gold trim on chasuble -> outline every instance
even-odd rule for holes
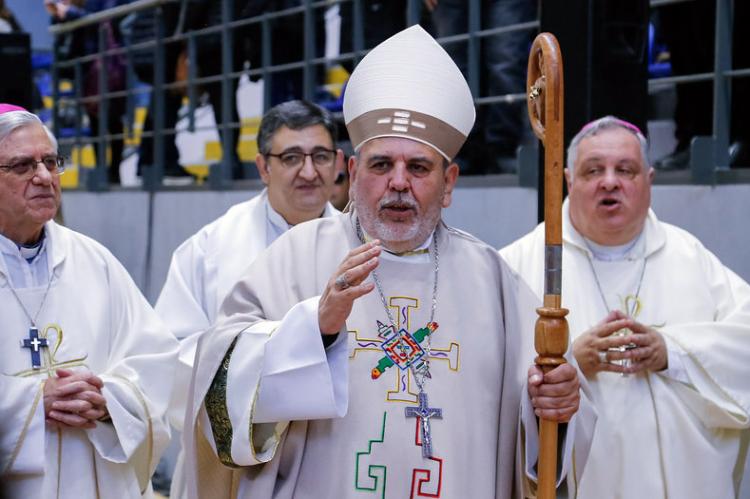
[[[5,474],[11,469],[16,459],[25,440],[28,429],[35,413],[42,396],[44,387],[46,380],[43,380],[40,384],[28,414],[25,420],[24,424],[9,461],[2,473]]]
[[[20,371],[10,376],[24,378],[39,375],[47,375],[47,378],[52,377],[55,369],[61,368],[86,367],[85,361],[88,356],[87,354],[80,358],[62,362],[58,362],[55,357],[63,341],[63,330],[59,325],[54,323],[46,326],[40,333],[40,338],[48,339],[48,331],[53,330],[57,332],[55,340],[55,345],[51,353],[49,348],[42,350],[42,354],[44,361],[44,366],[38,369],[29,369]],[[46,380],[42,380],[38,389],[37,393],[27,416],[10,460],[3,472],[4,475],[12,466],[19,452],[24,443],[30,425],[39,402],[41,400]],[[57,428],[58,438],[58,491],[57,495],[59,496],[59,477],[61,470],[61,458],[62,437],[61,430]]]
[[[29,369],[20,371],[12,375],[18,377],[28,377],[40,374],[47,374],[47,377],[53,377],[54,370],[62,368],[88,367],[84,362],[88,356],[87,354],[80,358],[57,362],[56,355],[63,341],[63,329],[57,324],[52,323],[45,327],[40,333],[40,338],[48,339],[48,331],[53,330],[57,332],[55,340],[55,345],[50,353],[50,348],[41,351],[44,358],[44,365],[39,369]]]
[[[227,384],[230,361],[239,336],[231,343],[204,399],[204,404],[209,420],[216,449],[217,456],[223,465],[234,468],[240,467],[232,458],[233,427],[228,413],[227,400]],[[252,456],[256,462],[269,462],[274,456],[282,435],[288,426],[290,422],[266,423],[253,423],[254,410],[260,387],[260,380],[254,388],[255,395],[252,402],[248,432],[248,439]],[[276,331],[275,327],[268,335],[269,337]],[[260,451],[255,449],[260,447]]]
[[[227,407],[226,398],[228,371],[230,360],[238,339],[235,337],[228,349],[215,375],[204,399],[204,404],[209,420],[216,448],[217,455],[223,465],[235,468],[240,467],[231,458],[231,445],[233,437],[233,430]]]
[[[58,428],[56,430],[58,443],[57,450],[57,476],[56,497],[59,498],[60,496],[60,490],[62,470],[62,445],[63,441],[62,434],[62,429]],[[96,484],[97,490],[98,488],[98,484]]]
[[[93,466],[95,482],[96,499],[100,499],[101,495],[99,489],[99,476],[96,455],[96,449],[91,445],[91,455]]]

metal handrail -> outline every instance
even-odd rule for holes
[[[211,26],[179,33],[161,33],[152,40],[100,51],[63,61],[54,61],[53,73],[62,68],[73,68],[77,75],[76,95],[62,98],[80,105],[100,101],[106,117],[108,100],[151,92],[157,107],[153,115],[163,120],[163,103],[159,103],[163,92],[187,87],[190,103],[191,130],[195,129],[192,118],[196,103],[196,89],[198,85],[223,82],[222,108],[232,105],[233,92],[226,92],[237,79],[246,74],[251,77],[265,77],[292,70],[303,70],[305,99],[312,97],[314,68],[339,62],[358,62],[369,50],[364,48],[363,15],[363,0],[303,0],[302,5],[242,19],[232,19],[226,4],[222,4],[222,22]],[[129,59],[136,51],[155,51],[155,79],[152,90],[133,88],[123,90],[102,92],[95,96],[83,97],[80,86],[82,79],[81,67],[91,62],[122,54]],[[222,45],[232,47],[231,35],[236,29],[258,24],[262,29],[263,52],[259,67],[234,71],[231,64],[231,55],[222,50],[222,68],[221,73],[198,77],[195,73],[195,51],[199,38],[211,35],[222,35]],[[469,10],[469,32],[437,38],[442,45],[467,43],[468,79],[475,97],[475,105],[480,106],[499,103],[510,104],[525,101],[525,93],[479,96],[478,49],[480,41],[489,37],[525,30],[538,30],[541,24],[538,20],[489,29],[479,29],[479,0],[471,0],[466,2]],[[309,46],[314,39],[314,33],[306,33],[311,27],[312,12],[337,4],[341,5],[352,3],[352,50],[332,58],[316,57]],[[290,16],[304,16],[305,36],[305,53],[301,61],[271,65],[270,22]],[[50,26],[49,32],[58,37],[84,27],[91,26],[147,9],[157,9],[163,5],[176,3],[181,0],[138,0],[131,3],[89,15],[76,20]],[[715,85],[730,79],[750,76],[750,68],[732,69],[724,62],[711,72],[649,79],[648,85],[650,92],[661,86],[713,81]],[[164,46],[178,43],[186,41],[192,70],[187,82],[166,82],[162,77],[168,69],[164,67]],[[61,143],[98,143],[102,148],[106,141],[124,139],[125,133],[110,134],[93,131],[97,136],[89,138],[76,137],[60,139]],[[175,135],[176,129],[157,126],[156,120],[153,131],[141,131],[140,136],[158,138]],[[410,22],[416,20],[422,0],[408,0],[407,17]],[[237,122],[230,122],[225,111],[222,123],[216,123],[217,130],[238,129],[242,125]],[[652,8],[695,1],[691,0],[649,0]],[[719,121],[714,121],[720,140],[726,141],[726,126]],[[270,102],[270,85],[265,85],[265,104]],[[726,113],[721,110],[715,120],[729,120]],[[722,103],[725,95],[720,88],[717,102]],[[55,107],[60,99],[55,89]],[[78,111],[78,129],[80,129],[80,107]],[[222,144],[226,156],[228,144]],[[714,46],[719,47],[718,35]],[[722,39],[722,46],[726,48],[726,41]],[[723,21],[717,17],[717,26]]]
[[[180,0],[137,0],[131,3],[126,4],[102,11],[90,14],[75,20],[51,25],[48,29],[51,34],[56,35],[67,33],[79,28],[89,26],[120,17],[139,11],[160,6],[165,4],[178,2]]]

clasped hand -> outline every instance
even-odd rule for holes
[[[662,335],[653,328],[636,321],[619,311],[612,311],[601,322],[584,333],[573,342],[573,353],[583,374],[588,377],[602,371],[631,374],[647,371],[659,371],[667,368],[668,360],[666,344]],[[629,330],[631,334],[615,334],[624,329]],[[629,363],[615,362],[627,359]]]
[[[107,415],[106,401],[101,392],[103,381],[89,371],[77,372],[65,369],[56,370],[57,377],[49,377],[44,386],[44,401],[45,417],[48,424],[60,427],[71,427],[89,429],[96,427],[96,421]]]

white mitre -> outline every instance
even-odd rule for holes
[[[414,25],[385,40],[366,55],[354,70],[346,86],[343,108],[344,120],[355,152],[366,142],[378,137],[405,137],[431,146],[449,161],[456,156],[472,128],[475,120],[475,108],[470,89],[458,67],[441,46],[420,25]]]

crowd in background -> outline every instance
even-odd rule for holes
[[[83,134],[109,136],[109,182],[120,183],[119,165],[125,156],[124,140],[134,121],[134,107],[144,102],[148,108],[142,128],[147,132],[153,130],[155,98],[115,97],[106,98],[106,119],[100,124],[101,104],[98,73],[104,68],[109,93],[154,83],[155,52],[152,47],[84,62],[81,67],[83,107],[88,122]],[[301,10],[270,21],[271,40],[284,40],[270,46],[270,62],[263,58],[261,23],[252,23],[231,29],[231,71],[298,63],[293,67],[271,72],[268,106],[306,96],[304,74],[300,63],[305,57],[305,16]],[[477,105],[478,120],[458,161],[463,174],[516,173],[518,146],[532,141],[522,98]],[[709,72],[713,69],[714,1],[700,0],[652,10],[651,20],[655,30],[650,43],[662,43],[663,50],[652,56],[671,64],[671,74],[680,75]],[[524,95],[527,53],[536,30],[524,29],[479,38],[479,76],[474,97]],[[105,51],[155,40],[157,31],[155,9],[146,9],[96,25],[90,25],[59,35],[53,46],[58,63],[97,53],[100,49],[99,31],[104,30]],[[665,170],[688,168],[690,140],[696,135],[712,135],[712,86],[711,81],[676,85],[676,102],[674,106],[675,151],[655,162],[655,168]],[[188,60],[186,39],[181,38],[165,43],[165,84],[173,86],[163,93],[165,136],[163,158],[164,172],[167,177],[190,176],[180,165],[174,132],[187,95]],[[197,105],[210,105],[216,123],[228,122],[231,126],[218,128],[221,141],[229,144],[228,164],[234,178],[253,176],[254,169],[245,169],[236,151],[241,127],[234,95],[238,82],[236,76],[226,88],[220,77],[196,84]],[[222,24],[222,1],[182,0],[161,5],[164,37],[178,36]],[[327,23],[331,11],[314,10],[315,57],[349,53],[353,50],[353,3],[347,2],[335,6],[341,29]],[[407,22],[407,4],[392,0],[368,0],[363,3],[363,46],[367,50],[404,27]],[[470,30],[468,4],[449,0],[424,0],[420,23],[437,37],[454,37]],[[484,30],[537,20],[539,3],[533,0],[486,0],[481,3],[480,29]],[[53,24],[64,23],[128,3],[132,0],[42,0]],[[200,78],[222,75],[222,33],[218,31],[197,36],[194,75]],[[235,20],[252,18],[264,13],[293,9],[304,4],[299,0],[236,0],[229,18]],[[737,111],[731,119],[730,166],[750,166],[746,125]],[[341,96],[326,91],[326,71],[316,67],[316,88],[312,99],[335,112],[340,111]],[[447,40],[444,47],[468,77],[470,46],[469,40]],[[138,175],[155,163],[152,135],[145,133],[138,149]],[[0,0],[0,33],[22,29]],[[735,103],[741,107],[746,95],[747,78],[733,81]],[[222,92],[231,89],[229,116],[223,117]],[[59,69],[59,78],[76,81],[72,65]],[[733,50],[735,67],[747,67],[743,50]],[[746,6],[735,6],[735,26],[746,17]],[[340,64],[345,76],[354,68],[349,60]],[[335,47],[331,53],[331,29],[337,29]],[[135,76],[127,75],[128,58]],[[252,81],[261,77],[255,72]]]

